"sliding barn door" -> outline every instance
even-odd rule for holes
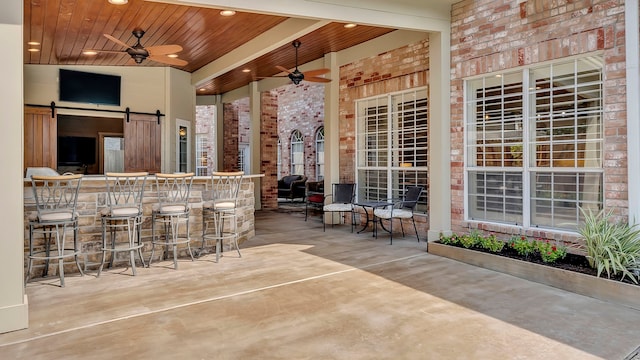
[[[24,171],[28,167],[48,167],[53,169],[57,169],[57,117],[52,117],[52,111],[48,108],[34,108],[26,107],[24,113]]]
[[[130,114],[129,123],[124,119],[124,167],[126,172],[146,171],[152,174],[161,172],[161,127],[156,116]]]

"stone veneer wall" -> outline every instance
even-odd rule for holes
[[[614,209],[619,218],[626,218],[628,205],[627,196],[626,111],[624,25],[624,0],[598,1],[581,0],[571,1],[539,0],[517,1],[478,1],[466,0],[452,5],[451,52],[451,128],[452,228],[453,232],[466,232],[469,225],[464,220],[464,207],[463,78],[505,70],[592,52],[601,51],[604,55],[604,135],[605,207]],[[571,234],[538,230],[529,230],[526,235],[559,240],[570,244],[578,240]],[[519,231],[513,227],[485,223],[477,225],[481,229],[498,233],[510,234]]]
[[[356,133],[355,112],[355,100],[419,87],[428,86],[429,64],[429,54],[428,39],[419,42],[407,45],[394,50],[371,57],[362,59],[340,67],[339,122],[339,129],[340,137],[339,141],[340,151],[339,177],[341,182],[355,182],[355,158],[356,148],[355,137]],[[428,229],[427,218],[418,216],[416,220],[421,238],[426,238],[425,234]],[[413,227],[409,224],[408,230]]]
[[[92,179],[84,178],[81,185],[77,208],[79,215],[79,246],[81,250],[81,265],[90,270],[97,270],[101,260],[102,234],[100,211],[106,207],[106,185],[104,179],[97,177]],[[190,231],[192,252],[202,246],[202,203],[211,199],[211,179],[205,178],[194,179],[190,193]],[[238,228],[240,244],[255,236],[255,217],[254,182],[250,179],[246,179],[242,184],[238,197]],[[155,191],[155,178],[150,175],[145,186],[145,197],[143,203],[143,214],[142,239],[144,243],[143,251],[144,261],[148,262],[151,252],[151,215],[153,205],[157,203],[157,195]],[[25,272],[29,247],[28,239],[29,235],[29,216],[35,212],[35,199],[29,182],[25,182],[24,190],[25,238],[24,242],[25,266]],[[119,251],[115,267],[128,266],[129,253]],[[37,277],[41,276],[44,264],[40,262],[35,262],[31,277]],[[65,272],[71,273],[78,271],[73,260],[65,259]],[[182,260],[190,259],[188,254],[186,245],[180,245],[179,250],[179,255]],[[34,239],[36,248],[44,246],[44,242],[41,234],[35,234]],[[215,253],[215,245],[214,241],[208,241],[205,247],[207,253]],[[49,267],[49,274],[56,274],[57,261],[51,261]],[[224,243],[224,251],[231,250],[229,241]],[[153,262],[158,261],[161,252],[156,251]],[[67,234],[68,239],[72,239],[72,232],[70,229]],[[180,234],[183,234],[184,226],[180,225]]]

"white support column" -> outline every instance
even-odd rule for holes
[[[630,223],[640,223],[640,140],[640,105],[638,99],[640,99],[640,75],[639,66],[640,48],[639,34],[640,30],[639,21],[639,0],[625,0],[625,37],[626,59],[626,76],[627,132],[628,190],[628,210]]]
[[[450,32],[446,31],[430,33],[429,40],[429,129],[429,191],[428,195],[429,209],[429,222],[428,241],[434,241],[438,239],[441,232],[447,234],[451,232],[451,191],[450,158],[451,153],[450,142]]]
[[[250,174],[260,174],[261,168],[261,95],[258,87],[258,83],[256,81],[249,83],[250,115]],[[254,208],[257,210],[261,209],[261,177],[257,177],[253,179],[254,183]]]
[[[0,99],[0,105],[3,110],[3,129],[0,133],[0,165],[5,176],[0,177],[0,187],[3,192],[3,205],[0,209],[0,214],[2,229],[2,238],[0,242],[0,296],[0,333],[28,328],[28,302],[24,287],[24,264],[23,165],[24,138],[23,133],[23,49],[23,23],[22,2],[10,1],[2,3],[0,21],[0,46],[13,55],[0,58],[0,65],[7,70],[3,72],[3,95]]]
[[[325,193],[330,193],[332,183],[336,183],[340,182],[339,163],[340,154],[339,150],[340,146],[339,111],[339,68],[338,64],[337,53],[333,52],[325,55],[324,59],[325,67],[331,70],[326,76],[333,80],[325,85],[324,116],[325,138],[325,166],[324,185]],[[325,221],[332,221],[332,216],[326,216]]]

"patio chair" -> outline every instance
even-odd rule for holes
[[[305,208],[305,221],[307,221],[308,216],[309,208],[316,209],[322,211],[324,204],[325,197],[324,194],[324,181],[316,181],[312,182],[307,182],[306,185]]]
[[[338,212],[341,216],[347,212],[351,213],[351,232],[353,232],[355,217],[353,209],[353,201],[355,197],[355,184],[351,183],[337,183],[332,185],[332,193],[325,196],[325,201],[329,199],[330,203],[323,205],[323,213],[331,213],[332,219],[332,228],[334,224],[333,217],[333,213]],[[323,214],[323,232],[326,228],[326,224],[325,217]]]
[[[392,244],[393,238],[393,219],[400,219],[400,223],[403,237],[405,236],[402,221],[404,219],[412,219],[413,225],[418,242],[420,241],[415,223],[414,214],[414,210],[417,204],[419,198],[424,188],[421,186],[411,186],[407,188],[403,199],[395,202],[393,204],[383,208],[378,208],[374,210],[374,218],[378,219],[382,227],[386,230],[382,222],[384,219],[389,221],[390,244]],[[377,238],[377,230],[375,233]]]

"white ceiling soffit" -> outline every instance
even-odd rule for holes
[[[197,6],[231,9],[301,18],[323,19],[341,22],[352,22],[361,24],[411,30],[449,32],[450,26],[450,5],[459,0],[396,0],[392,1],[384,0],[282,0],[278,1],[248,0],[147,0],[158,2]]]

